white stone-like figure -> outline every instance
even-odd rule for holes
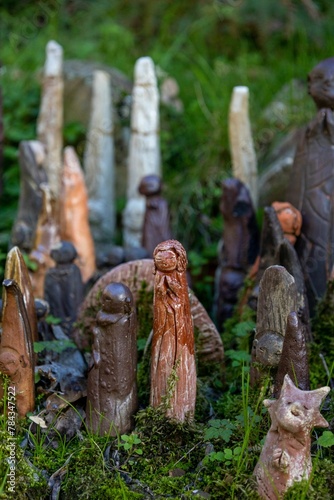
[[[113,113],[111,79],[109,74],[100,70],[95,70],[93,77],[92,97],[90,123],[87,138],[84,159],[84,169],[89,201],[89,219],[93,237],[97,248],[100,244],[109,243],[114,235],[116,219],[115,212],[115,186],[113,124]]]
[[[250,192],[254,206],[256,207],[258,198],[257,161],[253,143],[249,115],[249,89],[245,86],[236,86],[233,90],[229,113],[229,136],[232,165],[233,176],[243,182],[248,188]]]
[[[46,47],[46,57],[42,87],[42,94],[40,110],[38,118],[37,128],[38,140],[43,143],[46,149],[46,156],[44,164],[52,194],[57,200],[59,193],[62,168],[62,156],[63,142],[62,138],[63,116],[63,49],[56,41],[49,41]]]
[[[138,225],[138,241],[134,246],[141,246],[141,234],[145,211],[145,198],[138,193],[138,186],[143,176],[151,174],[161,175],[160,149],[159,128],[159,96],[154,66],[153,61],[148,57],[142,57],[136,61],[134,76],[134,81],[131,123],[131,133],[129,151],[127,190],[128,206],[133,198],[140,200],[136,205]],[[127,235],[127,226],[125,221],[123,238],[125,242],[129,239]],[[130,209],[127,205],[125,214],[129,213]]]

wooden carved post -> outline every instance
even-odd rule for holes
[[[9,252],[7,256],[4,274],[4,278],[8,280],[14,280],[19,287],[22,294],[25,307],[33,341],[39,341],[38,337],[37,318],[35,308],[33,288],[27,267],[25,263],[22,255],[18,247],[13,247]]]
[[[13,387],[12,393],[15,393],[16,401],[16,410],[19,417],[23,417],[29,412],[34,410],[35,402],[34,369],[34,360],[32,336],[26,310],[21,292],[17,283],[13,280],[7,280],[3,281],[4,289],[4,298],[2,322],[2,332],[0,348],[0,372],[10,377],[10,386]],[[3,397],[3,385],[1,382],[0,387],[0,398]]]
[[[242,86],[236,86],[233,90],[229,114],[229,136],[232,161],[233,176],[241,180],[249,188],[254,206],[256,207],[258,197],[257,162],[253,142],[249,117],[248,100],[249,102],[249,91],[248,87]]]
[[[155,72],[153,61],[148,57],[143,57],[137,60],[135,67],[131,123],[131,134],[129,150],[127,190],[128,205],[133,198],[138,199],[138,203],[136,206],[137,213],[135,221],[137,226],[137,242],[133,246],[141,246],[141,233],[143,224],[145,209],[145,198],[137,192],[142,177],[150,174],[161,175],[159,133],[159,97]],[[124,218],[124,233],[127,232],[127,223],[126,218],[129,217],[129,208],[126,207]],[[127,236],[124,234],[124,241],[127,241]]]
[[[111,78],[109,74],[103,71],[94,71],[93,78],[91,112],[89,127],[84,158],[84,169],[89,201],[89,219],[94,241],[97,247],[100,247],[111,242],[114,235],[116,221],[115,206],[115,183],[114,160],[113,121],[113,109],[111,85]]]
[[[62,150],[63,106],[63,50],[61,46],[54,41],[48,41],[46,48],[46,59],[44,69],[44,74],[42,88],[42,96],[37,128],[38,140],[44,144],[46,151],[45,167],[52,195],[57,200],[59,195],[62,165]]]
[[[322,416],[319,409],[322,401],[329,391],[329,386],[310,391],[304,391],[296,388],[289,376],[285,375],[279,400],[264,400],[264,404],[268,409],[272,423],[268,433],[258,462],[254,471],[258,485],[258,493],[263,500],[278,500],[283,498],[285,492],[295,483],[309,478],[312,470],[311,453],[311,439],[310,434],[313,427],[328,427],[328,423]]]
[[[102,296],[102,306],[96,317],[96,325],[93,330],[94,339],[92,355],[93,363],[88,374],[87,399],[86,413],[88,426],[90,430],[101,435],[108,434],[121,434],[129,432],[133,426],[133,415],[138,405],[136,376],[137,356],[136,333],[136,314],[132,295],[128,287],[120,283],[110,283],[104,290]]]
[[[165,398],[166,410],[166,416],[181,422],[194,417],[196,398],[196,372],[194,346],[194,336],[186,276],[187,256],[183,247],[177,240],[168,240],[159,244],[156,248],[153,255],[155,268],[154,301],[154,314],[151,367],[151,383],[150,404],[155,407],[159,406]]]
[[[66,147],[64,150],[64,164],[62,178],[61,190],[59,203],[60,235],[61,240],[72,242],[78,254],[77,264],[81,272],[83,281],[86,282],[91,278],[95,270],[95,248],[88,221],[88,200],[84,176],[77,156],[73,147]]]
[[[289,313],[296,310],[296,299],[297,293],[294,278],[281,266],[270,266],[264,273],[260,283],[257,312],[256,333],[253,341],[250,376],[250,384],[254,386],[259,383],[265,374],[269,374],[272,368],[276,369],[280,360],[282,352],[284,338],[286,330],[287,320]]]

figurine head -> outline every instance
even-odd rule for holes
[[[130,314],[133,308],[134,304],[132,293],[128,287],[122,283],[113,282],[108,285],[104,288],[102,295],[102,307],[103,311],[109,313],[114,314],[119,313]]]
[[[330,390],[329,386],[310,391],[304,391],[297,388],[287,374],[285,376],[280,396],[277,400],[264,400],[264,405],[268,408],[272,420],[274,419],[282,429],[292,433],[297,433],[302,432],[309,433],[313,427],[328,427],[328,422],[324,419],[320,413],[319,408],[323,400]]]
[[[222,183],[222,196],[220,202],[220,209],[224,218],[231,218],[246,216],[251,216],[253,212],[253,207],[251,199],[249,192],[247,188],[239,179],[233,178],[227,178]]]
[[[308,76],[308,91],[317,105],[318,109],[323,108],[327,108],[334,109],[334,57],[322,61],[312,69]]]
[[[145,196],[149,196],[156,195],[160,194],[162,189],[162,181],[160,177],[152,174],[153,175],[147,175],[142,178],[138,188],[139,193]]]
[[[154,264],[155,266],[155,271],[157,270],[168,273],[176,270],[179,272],[185,272],[188,263],[185,249],[184,248],[181,243],[176,240],[167,240],[157,245],[153,253]]]
[[[302,223],[302,217],[300,211],[288,202],[273,202],[272,205],[275,211],[283,231],[285,237],[293,246],[295,243],[298,235],[300,235]]]
[[[5,351],[0,354],[0,372],[5,375],[11,377],[15,376],[18,371],[20,367],[20,358],[18,354],[13,352]]]
[[[256,352],[256,362],[260,363],[264,366],[277,367],[279,363],[281,357],[283,346],[284,339],[279,333],[267,331],[260,338],[254,339],[253,344],[253,348]]]
[[[37,318],[39,320],[46,317],[49,313],[50,309],[49,303],[45,300],[37,298],[34,301]]]
[[[65,264],[72,263],[75,259],[77,256],[77,252],[74,246],[71,242],[67,241],[63,241],[54,247],[53,247],[50,253],[51,258],[58,264]]]

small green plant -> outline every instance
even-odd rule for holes
[[[124,465],[128,462],[131,466],[134,462],[135,461],[130,458],[134,455],[132,454],[142,455],[143,453],[143,449],[137,446],[142,444],[142,442],[138,435],[134,433],[128,435],[125,434],[121,435],[121,439],[120,446],[121,447],[127,452],[127,458]]]

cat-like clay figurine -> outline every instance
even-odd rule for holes
[[[311,439],[310,434],[313,427],[328,427],[328,422],[321,416],[319,408],[323,399],[330,390],[329,386],[310,391],[304,391],[297,388],[287,374],[284,379],[279,400],[264,400],[264,404],[268,409],[272,423],[268,433],[258,462],[254,471],[258,485],[258,492],[261,498],[268,500],[277,500],[282,498],[284,494],[294,483],[309,478],[312,467],[310,450],[311,446]]]

